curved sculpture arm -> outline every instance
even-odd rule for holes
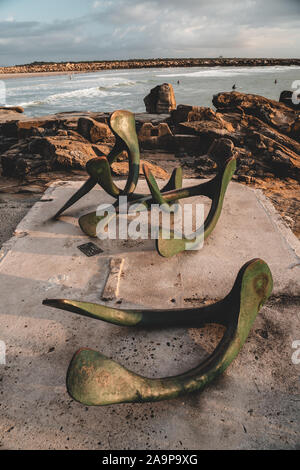
[[[236,159],[234,158],[229,159],[222,170],[214,179],[195,188],[195,187],[189,189],[189,196],[200,195],[204,195],[212,199],[211,207],[203,226],[195,233],[195,236],[192,240],[184,237],[180,238],[175,238],[174,233],[164,235],[163,229],[160,229],[159,237],[156,242],[157,250],[159,254],[165,257],[171,257],[181,252],[186,250],[187,244],[191,244],[196,245],[207,238],[214,229],[220,216],[226,191],[229,183],[236,169]],[[168,196],[164,194],[166,201]]]
[[[65,204],[55,215],[54,219],[58,218],[63,212],[73,205],[93,188],[97,183],[102,187],[112,196],[116,198],[120,195],[128,195],[133,193],[136,187],[139,176],[140,160],[140,153],[138,140],[136,132],[134,115],[131,112],[123,110],[117,110],[110,117],[109,125],[116,138],[116,142],[114,147],[108,156],[101,155],[88,161],[86,167],[88,173],[90,177],[87,181]],[[118,188],[113,182],[110,165],[114,162],[117,157],[123,150],[127,150],[129,163],[129,175],[124,190]]]
[[[57,219],[62,213],[73,205],[80,199],[89,192],[90,192],[97,183],[97,180],[92,179],[94,178],[89,178],[83,185],[64,205],[53,217],[53,219]]]
[[[149,203],[150,207],[153,202],[162,206],[167,210],[168,203],[164,197],[163,193],[168,192],[173,190],[177,190],[182,188],[182,167],[174,169],[170,178],[166,186],[160,191],[159,187],[154,176],[148,166],[145,163],[143,166],[143,172],[152,196],[151,202]],[[171,204],[175,204],[178,202],[176,198],[169,203]]]
[[[81,349],[74,356],[69,366],[67,377],[67,386],[69,394],[76,400],[86,405],[105,405],[118,403],[156,401],[176,397],[184,393],[200,390],[215,377],[223,372],[235,358],[245,342],[254,321],[261,307],[271,294],[273,283],[271,273],[267,264],[258,258],[244,265],[240,271],[231,292],[221,301],[211,306],[195,309],[171,311],[167,310],[158,311],[140,310],[118,310],[96,305],[72,301],[52,300],[45,300],[44,304],[112,322],[120,325],[133,326],[139,325],[196,326],[205,323],[220,323],[225,326],[226,330],[222,339],[213,353],[197,367],[177,376],[158,379],[149,379],[128,370],[116,362],[95,351],[88,349]],[[173,320],[171,312],[176,313]]]
[[[182,167],[178,167],[173,170],[170,178],[167,184],[163,187],[162,192],[162,193],[170,191],[175,189],[179,189],[182,188],[183,176],[183,174]]]
[[[104,232],[110,221],[116,217],[116,212],[108,212],[108,211],[103,215],[97,215],[97,212],[88,213],[80,217],[78,221],[81,229],[84,233],[91,233],[93,237],[99,237],[99,233]],[[112,206],[117,212],[118,209],[118,199]]]
[[[161,193],[171,192],[171,191],[180,189],[182,188],[183,178],[183,174],[182,167],[178,167],[174,169],[173,170],[171,176],[167,184],[165,185],[161,191]],[[139,193],[135,193],[130,195],[130,202],[140,202],[144,200],[148,202],[150,206],[153,201],[151,196],[144,194]],[[175,198],[172,202],[173,203],[177,203],[176,199]]]
[[[140,153],[138,139],[136,132],[136,128],[134,114],[125,110],[119,110],[114,112],[111,116],[109,124],[113,133],[124,142],[128,151],[129,169],[128,178],[124,190],[121,190],[121,195],[128,195],[134,192],[139,178],[140,160]],[[109,159],[110,164],[115,160]]]
[[[113,181],[110,165],[106,156],[102,156],[89,160],[86,165],[86,169],[91,178],[95,181],[110,195],[115,198],[116,198],[121,194],[121,190],[117,187]]]
[[[143,168],[144,175],[152,196],[152,200],[155,204],[164,205],[168,205],[159,189],[158,185],[151,171],[148,166],[144,163]]]
[[[152,191],[156,190],[157,196],[155,200],[152,195],[148,196],[139,194],[132,194],[129,201],[129,205],[136,203],[148,204],[148,207],[160,200],[169,205],[176,203],[181,199],[201,195],[209,197],[212,201],[211,208],[205,222],[205,227],[199,230],[199,238],[203,236],[207,238],[214,228],[217,222],[221,212],[225,193],[228,185],[236,168],[236,160],[233,156],[231,159],[227,160],[223,166],[218,167],[219,172],[212,180],[187,188],[181,188],[182,174],[182,169],[175,169],[166,187],[170,188],[172,184],[179,186],[175,189],[172,189],[165,192],[160,192],[153,176],[153,183]],[[195,243],[195,240],[179,239],[164,239],[162,233],[160,237],[156,242],[157,248],[160,254],[165,257],[169,257],[185,250],[187,243]],[[84,233],[91,237],[97,237],[97,225],[100,219],[96,216],[96,212],[92,212],[82,216],[79,220],[80,226]],[[149,171],[147,168],[145,173],[149,175]],[[117,202],[115,207],[119,207]],[[149,180],[151,185],[152,181]]]

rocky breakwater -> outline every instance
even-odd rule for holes
[[[223,58],[219,57],[206,59],[198,58],[179,59],[175,58],[151,59],[138,59],[114,61],[97,61],[75,62],[62,62],[58,63],[52,62],[35,62],[30,64],[7,67],[0,67],[0,74],[35,73],[52,73],[63,72],[67,73],[86,72],[91,72],[100,70],[123,69],[157,68],[160,67],[200,67],[225,66],[271,66],[278,65],[285,66],[296,65],[300,66],[300,59],[286,59],[264,58]]]

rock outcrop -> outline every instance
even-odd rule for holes
[[[17,113],[24,113],[24,108],[20,106],[0,106],[0,113],[3,113],[4,116],[6,112],[8,114],[12,112]]]
[[[237,157],[237,170],[234,176],[236,180],[262,188],[271,198],[278,209],[296,233],[300,235],[300,193],[299,189],[300,173],[300,111],[292,108],[283,103],[270,100],[260,96],[233,92],[217,94],[213,100],[216,110],[199,106],[179,105],[170,113],[162,114],[136,113],[136,126],[143,159],[153,164],[158,162],[163,168],[153,165],[151,169],[156,177],[163,178],[178,164],[183,166],[187,175],[205,177],[215,172],[215,164],[209,156],[209,149],[213,142],[219,141],[221,153],[233,152]],[[87,161],[95,156],[109,153],[114,143],[114,137],[108,126],[109,113],[80,112],[76,113],[59,113],[55,115],[31,118],[16,110],[5,111],[7,116],[0,121],[0,152],[2,175],[18,178],[23,181],[30,181],[32,186],[36,185],[35,175],[49,175],[52,170],[57,171],[83,169]],[[129,171],[125,155],[121,155],[119,161],[113,164],[113,172],[118,176],[124,176]]]
[[[152,114],[142,113],[136,115],[136,124],[141,150],[145,152],[167,152],[175,154],[182,164],[203,176],[207,175],[214,171],[214,165],[207,156],[209,147],[215,139],[228,138],[233,142],[238,156],[238,165],[236,176],[240,181],[254,182],[256,178],[292,178],[298,181],[300,174],[300,113],[282,103],[270,100],[260,96],[232,92],[216,94],[213,101],[217,111],[206,107],[179,105],[169,114]],[[108,154],[113,145],[114,137],[108,126],[109,113],[60,113],[56,115],[30,118],[18,112],[19,119],[7,119],[0,123],[0,150],[4,175],[23,177],[31,172],[37,174],[57,167],[74,168],[84,168],[87,161],[98,154]]]
[[[156,149],[172,149],[173,135],[168,124],[166,122],[160,123],[156,125],[151,122],[148,122],[143,124],[138,134],[139,142],[142,149],[147,149],[151,150]]]
[[[0,158],[2,170],[2,176],[9,177],[15,177],[23,180],[29,176],[33,176],[59,169],[84,169],[88,160],[97,156],[108,154],[113,146],[115,139],[108,125],[109,113],[59,113],[59,114],[34,118],[30,118],[23,115],[16,119],[15,113],[11,119],[8,115],[2,123],[0,120]],[[116,175],[125,175],[129,168],[126,161],[115,162],[113,168]],[[166,178],[169,174],[154,164],[152,168],[154,174],[160,178]],[[143,126],[145,118],[142,114],[139,127]],[[126,159],[126,155],[121,155],[120,160]]]
[[[173,88],[174,87],[170,84],[165,83],[157,86],[151,90],[149,95],[144,98],[144,102],[146,107],[146,113],[160,114],[169,113],[176,108],[176,102]]]
[[[289,136],[300,139],[299,131],[300,127],[299,114],[284,104],[273,100],[270,100],[261,96],[241,93],[237,92],[231,92],[227,93],[220,93],[213,97],[213,103],[219,112],[225,113],[234,111],[242,114],[242,116],[249,115],[257,118],[269,125],[280,132]]]
[[[91,118],[83,117],[78,120],[77,132],[92,143],[103,142],[112,142],[113,144],[114,138],[113,134],[108,125],[103,122],[99,122]]]
[[[7,120],[8,119],[19,119],[21,113],[24,113],[24,109],[23,108],[19,106],[13,107],[6,107],[0,106],[0,123]]]

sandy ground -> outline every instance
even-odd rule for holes
[[[27,213],[34,203],[39,200],[39,196],[26,195],[6,194],[0,194],[0,249],[4,242],[13,236],[14,231],[16,227],[23,218]]]

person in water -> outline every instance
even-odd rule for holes
[[[236,89],[236,85],[235,83],[232,87],[233,91],[234,90]]]

